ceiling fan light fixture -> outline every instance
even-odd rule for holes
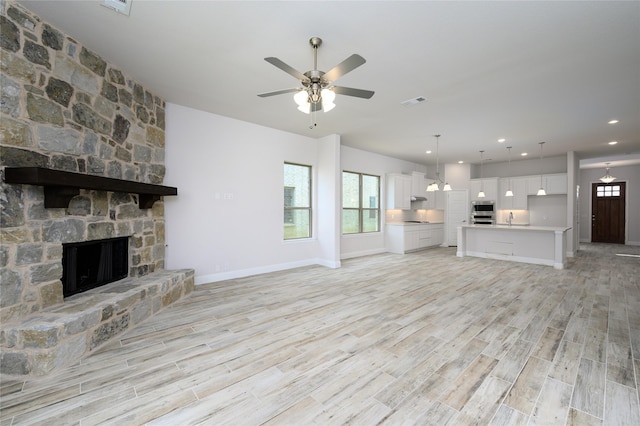
[[[445,182],[443,189],[443,191],[451,191],[452,189],[452,188],[448,182]]]
[[[304,90],[299,90],[293,97],[297,105],[301,107],[309,104],[308,100],[309,98],[308,93]]]

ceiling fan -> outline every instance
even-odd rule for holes
[[[318,37],[312,37],[309,42],[314,50],[314,69],[306,72],[302,73],[275,57],[263,58],[268,62],[296,78],[300,81],[302,87],[298,87],[260,94],[257,96],[264,97],[296,92],[294,99],[298,105],[299,110],[308,114],[321,109],[326,113],[336,105],[332,102],[337,94],[369,99],[374,95],[373,91],[332,85],[335,80],[365,63],[365,59],[355,53],[327,72],[319,71],[317,65],[317,49],[322,43],[322,39]]]

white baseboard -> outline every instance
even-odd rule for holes
[[[329,261],[322,259],[310,259],[301,261],[272,265],[268,265],[254,268],[250,268],[198,276],[196,275],[194,279],[195,285],[199,285],[250,276],[279,271],[314,265],[319,265],[331,268],[338,268],[341,266],[340,261]]]
[[[626,245],[636,246],[640,246],[640,241],[627,241]]]
[[[348,259],[352,258],[365,256],[377,254],[384,253],[387,251],[383,248],[377,248],[377,249],[358,251],[357,252],[343,253],[341,255],[341,259]]]

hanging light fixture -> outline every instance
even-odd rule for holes
[[[546,192],[543,186],[543,154],[542,154],[544,142],[539,142],[540,146],[540,179],[541,185],[536,195],[539,196],[545,196]]]
[[[480,152],[481,162],[481,188],[477,196],[477,198],[485,198],[486,195],[485,194],[483,188],[483,155],[484,151],[482,150],[478,152]]]
[[[599,179],[604,183],[610,183],[612,182],[617,178],[611,175],[610,176],[609,168],[609,164],[611,164],[607,162],[606,164],[605,162],[606,168],[606,172],[604,176]]]
[[[310,106],[314,105],[313,111],[319,109],[318,105],[321,105],[323,112],[329,112],[336,106],[333,102],[335,99],[335,92],[329,89],[319,89],[319,85],[314,83],[305,90],[298,91],[294,96],[294,100],[298,106],[298,110],[309,115],[312,110]]]
[[[505,197],[513,197],[514,195],[511,189],[511,178],[510,173],[511,153],[511,146],[510,146],[508,147],[507,147],[509,155],[508,160],[508,184],[507,189],[505,193]]]
[[[439,191],[439,185],[442,181],[439,175],[439,137],[442,136],[438,134],[433,136],[436,137],[436,177],[434,181],[429,185],[427,187],[426,191],[430,192]],[[444,182],[443,191],[451,191],[452,189],[448,182]]]

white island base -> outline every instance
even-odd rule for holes
[[[565,269],[567,256],[567,232],[571,227],[518,226],[498,225],[464,225],[457,228],[458,236],[457,257],[471,256],[545,265],[552,266],[557,269]]]

